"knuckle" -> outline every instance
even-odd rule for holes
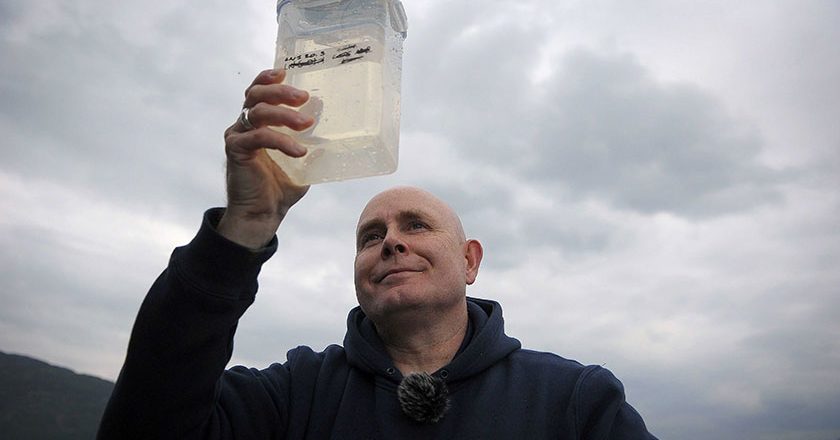
[[[260,93],[264,86],[257,84],[251,84],[246,90],[245,94],[246,100],[259,101]]]
[[[268,128],[264,127],[251,131],[252,135],[254,141],[261,146],[265,146],[270,144],[272,142],[273,138],[271,131]]]
[[[227,140],[226,138],[225,147],[225,153],[229,156],[236,148],[238,143],[236,137],[231,136]]]
[[[260,102],[251,107],[248,114],[249,116],[249,121],[256,127],[261,127],[266,125],[265,122],[270,120],[270,115],[271,109],[267,107],[264,103]]]
[[[279,94],[285,99],[290,99],[294,97],[294,90],[291,86],[284,84],[283,84],[281,89],[279,90]]]
[[[259,121],[261,121],[263,116],[260,111],[254,109],[256,108],[252,106],[248,112],[248,120],[252,126],[256,127],[260,127],[260,125]]]
[[[262,114],[266,112],[267,109],[268,111],[269,104],[266,103],[262,101],[255,103],[251,108],[249,115],[254,113],[255,112]]]
[[[226,144],[233,142],[237,138],[240,133],[237,128],[239,122],[237,121],[225,130],[223,138],[224,138]]]

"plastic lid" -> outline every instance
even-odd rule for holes
[[[345,0],[278,0],[277,5],[277,11],[278,16],[282,7],[289,3],[294,2],[301,5],[308,7],[316,7],[340,2]]]

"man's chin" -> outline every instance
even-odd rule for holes
[[[359,298],[362,308],[369,317],[373,318],[386,316],[390,317],[406,313],[416,312],[426,310],[434,305],[429,301],[430,295],[426,293],[415,291],[406,288],[394,287],[377,293],[363,302],[361,298]]]

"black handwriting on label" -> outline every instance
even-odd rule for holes
[[[364,57],[362,56],[358,56],[356,57],[343,59],[340,64],[344,64],[360,59]]]
[[[300,69],[311,70],[311,66],[322,65],[320,68],[328,67],[345,64],[365,58],[369,54],[373,53],[371,45],[363,46],[356,44],[350,44],[337,49],[329,49],[321,50],[295,55],[285,56],[285,68],[290,70],[295,69]]]
[[[313,58],[303,61],[299,61],[289,64],[288,67],[290,69],[305,67],[323,63],[325,62],[325,58]]]
[[[309,53],[301,54],[290,56],[285,57],[284,61],[286,62],[293,61],[297,61],[305,58],[310,59],[312,58],[323,57],[327,54],[323,50],[321,51],[313,52]]]
[[[338,59],[343,58],[350,57],[355,54],[356,55],[362,55],[366,54],[371,53],[371,47],[369,46],[363,48],[359,48],[354,51],[349,50],[356,47],[356,45],[352,45],[342,49],[336,55],[332,56],[332,59]],[[359,59],[358,58],[353,59]]]

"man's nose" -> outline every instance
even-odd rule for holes
[[[403,254],[407,252],[408,248],[400,233],[392,231],[388,231],[383,241],[383,245],[381,251],[382,258],[387,258],[392,256],[395,254]]]

